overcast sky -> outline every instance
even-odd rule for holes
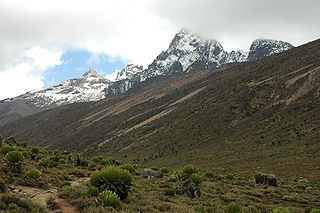
[[[49,77],[48,72],[55,68],[55,75],[64,76],[66,70],[62,66],[72,62],[63,60],[67,54],[72,51],[73,60],[77,59],[75,52],[91,54],[90,58],[103,55],[108,61],[101,73],[110,75],[123,64],[135,63],[147,66],[163,50],[167,48],[175,33],[181,29],[186,28],[197,33],[203,37],[220,41],[226,50],[239,49],[248,50],[253,39],[260,38],[271,38],[288,41],[296,46],[319,38],[320,32],[319,22],[320,18],[319,7],[320,9],[320,0],[240,0],[135,0],[92,0],[88,1],[74,0],[30,0],[26,1],[16,0],[0,0],[0,99],[11,97],[24,93],[30,90],[44,88]],[[76,72],[76,67],[68,66],[69,72],[74,72],[74,77],[78,76]]]

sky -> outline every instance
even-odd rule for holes
[[[319,22],[320,14],[317,10],[320,8],[320,0],[309,0],[305,1],[295,0],[244,0],[240,1],[232,0],[110,0],[92,0],[88,1],[78,0],[30,0],[26,1],[16,0],[0,0],[0,100],[16,96],[32,90],[37,90],[47,88],[68,79],[79,77],[89,69],[94,69],[103,76],[113,80],[117,71],[122,69],[128,64],[135,63],[146,67],[161,51],[165,50],[176,33],[183,28],[196,33],[206,39],[214,39],[219,41],[226,50],[248,50],[252,41],[258,38],[270,38],[287,41],[296,46],[319,38],[320,32]]]

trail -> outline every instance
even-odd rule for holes
[[[30,198],[32,202],[36,203],[43,206],[46,206],[46,200],[50,197],[52,197],[57,206],[57,208],[53,210],[49,211],[50,212],[56,212],[60,211],[64,213],[80,213],[76,206],[71,205],[67,200],[58,197],[58,192],[56,188],[46,189],[48,190],[36,188],[28,186],[13,186],[11,192],[17,194]],[[89,178],[80,178],[71,182],[71,186],[76,186],[81,184],[89,180]]]

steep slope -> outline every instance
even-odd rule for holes
[[[0,133],[6,136],[12,135],[21,140],[27,139],[33,143],[54,148],[83,151],[89,155],[105,154],[130,162],[158,165],[177,166],[190,163],[203,167],[219,167],[232,171],[238,171],[251,174],[256,171],[264,171],[299,177],[303,174],[314,178],[319,173],[320,149],[318,128],[320,124],[320,104],[319,100],[320,90],[320,39],[313,42],[291,50],[255,61],[242,63],[232,67],[217,70],[209,76],[200,76],[176,77],[144,92],[129,96],[110,97],[99,102],[68,105],[20,119],[0,128]]]
[[[100,76],[97,72],[93,70],[89,70],[80,78],[68,80],[58,85],[44,90],[28,92],[28,93],[21,95],[17,97],[0,101],[0,126],[6,123],[16,119],[48,109],[62,105],[78,102],[83,102],[96,101],[101,99],[105,97],[105,88],[112,82]]]

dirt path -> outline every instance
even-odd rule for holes
[[[76,207],[72,205],[66,200],[58,197],[58,193],[56,188],[52,188],[48,190],[42,189],[26,186],[14,186],[12,192],[26,197],[30,198],[33,202],[43,206],[46,206],[46,201],[49,197],[53,198],[58,208],[50,212],[54,212],[58,210],[59,210],[64,213],[78,213],[80,212]],[[85,182],[89,181],[89,177],[83,177],[85,178],[80,178],[75,180],[71,182],[71,186],[77,186],[82,184]]]

